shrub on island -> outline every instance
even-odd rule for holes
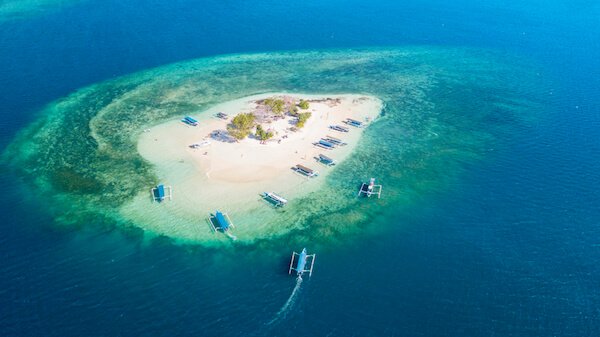
[[[264,130],[260,124],[259,123],[256,127],[256,132],[255,134],[258,139],[263,143],[274,136],[274,133],[271,131]]]
[[[311,117],[312,113],[310,112],[305,112],[303,113],[298,113],[297,117],[298,119],[296,123],[296,127],[298,128],[302,128],[305,124],[307,120]]]
[[[309,108],[309,102],[305,100],[303,100],[301,99],[298,105],[300,108],[305,110]]]
[[[283,112],[285,108],[285,104],[284,100],[280,99],[272,98],[268,98],[263,101],[264,104],[270,108],[271,112],[275,113],[277,115],[282,115]]]
[[[255,118],[254,114],[250,113],[240,113],[233,118],[231,124],[227,125],[227,130],[231,136],[239,140],[246,138],[249,134],[254,125]]]

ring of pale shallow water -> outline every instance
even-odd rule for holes
[[[37,120],[21,132],[2,155],[2,160],[16,170],[31,189],[27,195],[36,197],[36,205],[46,207],[61,225],[97,224],[145,229],[144,233],[164,235],[185,242],[222,245],[232,243],[226,236],[211,233],[205,220],[208,213],[220,209],[228,212],[236,225],[237,244],[250,243],[291,233],[304,240],[332,238],[367,230],[384,230],[385,226],[370,226],[386,212],[411,212],[419,202],[457,179],[463,167],[485,156],[498,138],[526,121],[530,111],[539,105],[532,91],[536,70],[528,64],[473,49],[423,47],[356,50],[314,51],[222,56],[185,62],[154,69],[90,86],[47,106]],[[336,108],[314,103],[314,115],[303,129],[278,143],[262,145],[252,138],[233,145],[214,140],[207,149],[189,149],[187,145],[200,141],[214,129],[223,128],[225,123],[212,117],[215,112],[223,110],[233,115],[248,108],[248,102],[277,93],[307,98],[340,97],[342,102]],[[331,122],[339,123],[346,113],[360,118],[380,116],[362,132],[355,129],[342,137],[349,145],[328,153],[340,162],[334,169],[321,166],[311,159],[319,150],[308,145],[331,131],[323,128]],[[356,198],[358,184],[374,176],[385,186],[381,200],[360,200]],[[149,189],[160,182],[173,186],[175,199],[159,204],[150,202]],[[261,203],[259,194],[271,190],[290,198],[290,203],[280,210]],[[321,172],[321,176],[307,180],[289,169],[295,164],[304,164]],[[200,124],[198,128],[185,127],[177,121],[187,115],[198,117]]]

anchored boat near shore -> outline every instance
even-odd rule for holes
[[[267,200],[273,204],[274,206],[279,207],[285,206],[287,204],[288,200],[280,196],[273,192],[264,192],[263,194],[263,198]]]
[[[198,121],[192,117],[190,116],[186,116],[180,121],[188,125],[192,126],[196,126],[198,125]]]
[[[298,164],[292,169],[298,173],[307,177],[315,177],[319,175],[319,172],[309,168],[303,165],[299,164]]]
[[[168,198],[170,200],[172,200],[172,187],[170,186],[164,186],[163,184],[159,184],[154,188],[152,188],[150,192],[151,192],[152,200],[154,202],[161,202]]]
[[[338,125],[331,125],[330,127],[331,129],[339,132],[343,132],[345,133],[349,132],[349,129],[346,127]]]
[[[365,124],[363,122],[350,118],[348,118],[343,122],[351,126],[355,127],[360,128],[364,127]]]
[[[216,211],[214,215],[212,213],[209,217],[208,220],[214,232],[220,231],[222,232],[234,240],[238,238],[230,233],[230,229],[235,227],[227,213],[224,213],[220,211]]]
[[[332,166],[336,164],[336,161],[333,159],[325,155],[321,154],[319,154],[318,159],[320,162],[328,166]]]

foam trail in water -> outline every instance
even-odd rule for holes
[[[285,318],[287,315],[287,313],[294,303],[302,282],[302,278],[303,277],[299,276],[296,280],[296,285],[288,299],[272,320],[267,323],[267,325],[270,325],[282,318]]]

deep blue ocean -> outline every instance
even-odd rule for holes
[[[287,299],[295,284],[285,269],[291,248],[282,243],[281,256],[262,258],[260,248],[245,255],[222,253],[194,246],[179,246],[164,238],[148,240],[127,231],[88,224],[75,228],[56,227],[50,215],[40,209],[36,195],[23,199],[19,178],[3,167],[0,173],[0,334],[4,336],[426,336],[600,336],[600,3],[593,1],[384,1],[225,1],[91,0],[0,23],[0,150],[6,148],[18,131],[36,119],[36,112],[45,105],[87,85],[169,63],[217,54],[350,47],[391,46],[447,46],[484,48],[525,58],[543,68],[548,89],[542,116],[508,136],[483,159],[467,165],[456,184],[428,196],[411,215],[386,220],[386,225],[395,229],[346,244],[342,242],[319,251],[313,278],[304,281],[292,311],[271,325],[267,324]]]

